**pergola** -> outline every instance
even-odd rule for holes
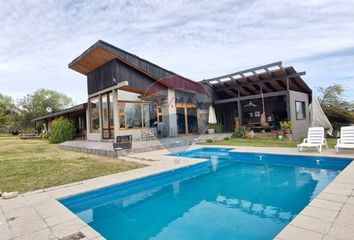
[[[289,97],[289,90],[306,93],[311,96],[311,90],[301,77],[307,73],[305,72],[297,72],[292,66],[284,67],[281,61],[276,62],[256,67],[209,79],[202,80],[202,83],[213,89],[215,93],[214,104],[219,104],[237,102],[238,106],[238,116],[241,116],[241,101],[270,97],[281,96],[285,96]],[[289,115],[289,107],[288,105],[287,110]]]

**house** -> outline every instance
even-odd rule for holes
[[[298,72],[292,67],[283,67],[281,62],[273,63],[198,82],[193,81],[103,41],[99,40],[69,64],[69,68],[87,77],[88,103],[55,113],[33,119],[33,121],[45,121],[49,129],[51,119],[64,115],[73,119],[80,133],[84,132],[85,138],[89,141],[103,141],[112,139],[120,135],[132,135],[134,140],[140,140],[153,134],[163,137],[173,137],[188,134],[196,134],[204,132],[208,124],[208,110],[210,105],[214,106],[218,122],[222,125],[223,131],[228,132],[233,131],[236,119],[241,124],[256,130],[263,129],[262,116],[270,130],[280,129],[279,122],[290,120],[293,124],[293,132],[295,139],[304,136],[309,124],[308,107],[311,100],[311,90],[306,84],[301,77],[306,72]]]

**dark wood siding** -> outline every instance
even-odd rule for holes
[[[100,40],[98,43],[98,47],[99,46],[110,51],[116,55],[123,61],[125,61],[133,65],[158,79],[164,78],[172,75],[176,75],[176,74],[161,67],[153,63],[148,61],[117,47],[105,42]]]
[[[112,86],[116,84],[113,79],[114,78],[116,79],[117,83],[125,81],[129,81],[129,88],[135,89],[138,91],[144,92],[156,81],[143,74],[137,70],[117,60],[113,60],[95,70],[88,74],[87,78],[88,94],[92,94],[96,92]]]

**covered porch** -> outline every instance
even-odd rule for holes
[[[86,129],[86,115],[87,103],[83,103],[69,108],[42,116],[32,119],[31,121],[35,123],[36,125],[43,124],[43,129],[47,131],[51,130],[52,121],[57,118],[62,117],[68,118],[68,119],[72,121],[76,130],[76,134],[75,135],[76,139],[86,139],[87,132]]]
[[[217,121],[222,125],[223,131],[233,131],[237,121],[242,126],[248,127],[256,131],[265,131],[280,130],[280,122],[285,121],[289,121],[293,122],[296,129],[298,121],[308,122],[307,114],[308,105],[311,100],[311,90],[301,77],[307,73],[303,72],[297,72],[292,66],[284,67],[281,61],[233,73],[210,79],[203,80],[203,83],[213,89],[214,95],[214,99],[213,103],[216,113]]]

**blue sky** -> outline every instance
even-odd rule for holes
[[[150,1],[39,1],[33,0],[21,1],[0,1],[0,92],[18,98],[39,88],[49,88],[65,93],[77,103],[86,101],[87,95],[85,76],[68,69],[67,64],[100,38],[106,41],[196,81],[229,73],[246,68],[282,60],[284,65],[292,65],[299,71],[307,71],[304,79],[311,88],[339,83],[346,87],[346,98],[354,101],[354,1],[278,1],[272,0],[248,1]]]

